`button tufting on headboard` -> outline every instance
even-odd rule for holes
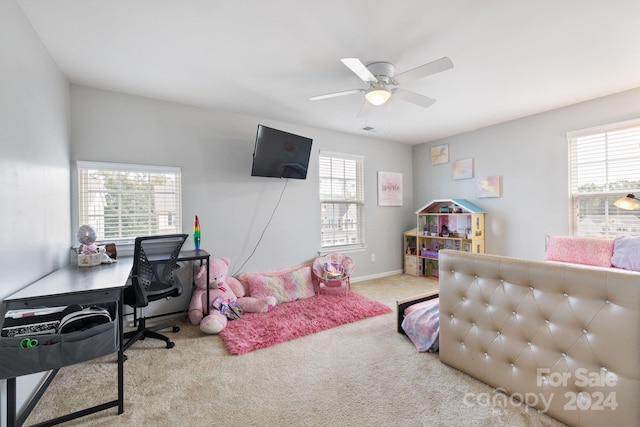
[[[603,268],[525,260],[488,255],[442,250],[439,257],[440,305],[441,314],[440,331],[440,360],[510,394],[517,393],[522,396],[532,393],[552,401],[546,413],[567,424],[584,427],[607,425],[636,425],[640,415],[640,365],[640,274]],[[593,408],[598,397],[597,393],[617,404]]]

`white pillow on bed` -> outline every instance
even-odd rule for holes
[[[640,271],[640,236],[635,237],[629,236],[617,236],[614,241],[613,255],[611,258],[611,264],[615,267],[629,270]]]

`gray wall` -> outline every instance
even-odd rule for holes
[[[216,256],[228,256],[232,261],[232,272],[236,271],[252,252],[277,203],[286,180],[250,177],[256,129],[259,123],[312,138],[313,146],[307,180],[289,180],[280,204],[254,255],[241,271],[261,271],[285,268],[313,260],[320,248],[319,222],[318,157],[319,149],[365,155],[365,193],[366,251],[349,253],[356,265],[354,278],[374,277],[402,270],[402,246],[401,233],[413,224],[412,150],[409,146],[226,112],[192,107],[140,97],[71,85],[71,161],[85,160],[178,166],[182,168],[183,208],[183,231],[191,233],[194,215],[199,215],[202,232],[202,247]],[[404,180],[404,207],[377,207],[377,171],[402,172]],[[78,225],[75,179],[72,182],[72,232]],[[187,244],[193,248],[191,238]]]
[[[415,146],[413,150],[414,192],[414,207],[418,209],[432,199],[445,198],[465,198],[487,211],[485,252],[490,253],[532,259],[542,259],[544,255],[544,239],[547,234],[569,234],[568,155],[567,132],[640,117],[640,88],[488,127],[426,144]],[[491,175],[502,175],[503,195],[499,198],[476,198],[476,178]],[[474,158],[474,180],[452,180],[452,162],[457,159]],[[449,143],[450,163],[431,166],[430,147]]]
[[[2,231],[0,235],[0,300],[68,262],[70,200],[69,193],[69,84],[59,71],[15,1],[1,0],[0,5],[0,190]],[[23,402],[29,390],[43,375],[34,375],[18,379],[18,403]],[[0,404],[3,416],[0,425],[6,425],[6,400],[5,381],[0,381]],[[0,306],[0,318],[4,317],[4,308]]]

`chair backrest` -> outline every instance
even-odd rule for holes
[[[188,236],[187,234],[172,234],[170,235],[144,236],[135,239],[132,275],[132,290],[135,298],[125,298],[125,303],[139,307],[147,306],[149,301],[167,296],[177,296],[181,294],[182,287],[174,272],[178,268],[177,260],[182,247]]]
[[[354,268],[354,264],[350,257],[346,255],[338,253],[330,253],[316,258],[313,264],[313,270],[316,275],[321,278],[328,279],[332,274],[336,274],[342,278],[350,276]]]

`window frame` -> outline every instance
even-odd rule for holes
[[[78,226],[85,224],[91,225],[95,229],[97,236],[97,242],[110,242],[127,245],[132,244],[138,235],[156,235],[182,233],[182,180],[181,167],[87,161],[79,160],[76,163],[77,206]],[[147,200],[154,200],[153,206],[147,205],[145,211],[141,212],[134,211],[124,216],[120,209],[114,217],[119,225],[118,237],[110,237],[105,234],[106,221],[103,212],[100,220],[90,219],[90,198],[95,197],[102,198],[105,206],[107,190],[101,191],[88,187],[88,175],[97,171],[102,171],[112,173],[133,173],[142,176],[146,174],[149,183]],[[123,219],[128,217],[147,218],[148,228],[137,230],[133,225],[134,233],[123,233]],[[170,177],[169,186],[161,190],[154,189],[153,178],[165,175]],[[124,190],[114,193],[120,196],[124,194],[135,194],[137,190],[131,191]],[[157,213],[158,205],[162,205],[167,211],[161,214]],[[163,214],[167,219],[167,225],[162,220]],[[157,195],[165,196],[158,202]],[[168,223],[171,218],[172,225]],[[93,206],[94,211],[97,206]]]
[[[571,236],[610,238],[620,235],[640,236],[640,209],[626,210],[615,207],[614,202],[630,193],[640,195],[640,168],[630,165],[634,158],[640,164],[640,118],[567,133],[568,151],[568,187]],[[579,182],[592,179],[594,181],[586,184]],[[637,150],[633,148],[637,141]],[[580,224],[582,217],[585,224]],[[594,213],[588,214],[589,209]],[[580,153],[579,146],[584,153]]]
[[[320,236],[320,253],[327,253],[337,251],[344,253],[365,249],[365,220],[364,156],[321,150],[319,154],[318,169],[319,184]],[[349,211],[356,216],[356,221],[351,225],[356,227],[351,234],[348,229],[340,233],[334,229],[330,244],[325,244],[325,238],[327,219],[325,210],[328,205],[332,205],[334,210],[339,206],[348,206],[345,210],[345,217]],[[325,159],[340,161],[355,162],[353,176],[348,177],[343,174],[335,177],[331,170],[326,170]],[[332,182],[343,180],[341,195],[331,190],[328,198],[324,196],[327,192],[324,188],[328,180]],[[347,195],[346,180],[355,181],[355,189],[352,195]],[[337,234],[343,234],[347,242],[336,245]],[[354,237],[356,241],[351,241],[350,237]]]

